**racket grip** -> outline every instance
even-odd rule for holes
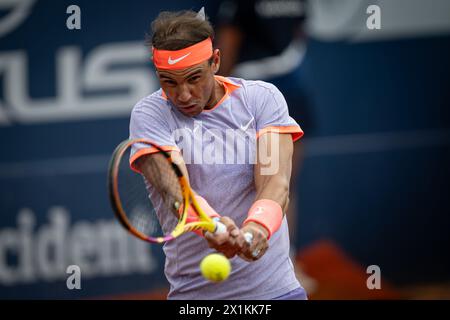
[[[215,229],[214,234],[226,233],[227,231],[227,229],[225,225],[219,221],[219,218],[214,218],[213,220],[215,225]]]

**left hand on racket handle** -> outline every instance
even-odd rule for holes
[[[245,232],[244,236],[245,240],[249,246],[252,244],[253,238],[253,234],[249,232]]]
[[[268,235],[266,230],[260,225],[254,222],[248,222],[241,230],[243,233],[248,246],[238,255],[243,259],[247,261],[254,261],[260,259],[268,249],[268,241],[267,239]]]

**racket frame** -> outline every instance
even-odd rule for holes
[[[217,224],[203,210],[198,203],[192,190],[189,185],[188,181],[177,164],[173,162],[171,155],[167,151],[163,150],[160,146],[146,139],[128,139],[121,142],[115,149],[109,162],[107,177],[107,184],[110,203],[116,217],[124,228],[129,232],[140,239],[152,243],[162,243],[170,241],[187,232],[201,229],[211,232],[215,232],[217,228]],[[152,237],[145,234],[136,229],[129,221],[120,199],[120,195],[118,185],[118,178],[119,166],[126,151],[135,143],[147,144],[151,147],[156,149],[154,153],[161,153],[170,164],[176,175],[181,188],[183,199],[183,209],[179,216],[177,225],[171,233],[167,235],[156,237]],[[199,217],[199,221],[186,223],[189,205],[192,205]],[[130,170],[132,170],[130,163]]]

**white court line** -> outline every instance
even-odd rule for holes
[[[450,145],[450,130],[426,130],[420,131],[385,133],[355,134],[302,139],[305,146],[305,157],[336,156],[340,155],[379,152],[416,148]],[[105,175],[111,154],[99,155],[72,157],[42,160],[13,163],[6,163],[0,164],[0,179],[7,178],[23,178],[41,176],[50,176],[80,174],[105,173]]]

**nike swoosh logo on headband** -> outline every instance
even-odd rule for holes
[[[169,56],[168,60],[168,64],[171,65],[175,64],[182,60],[191,54],[191,52],[190,52],[185,55],[180,57],[181,58],[173,59]]]

